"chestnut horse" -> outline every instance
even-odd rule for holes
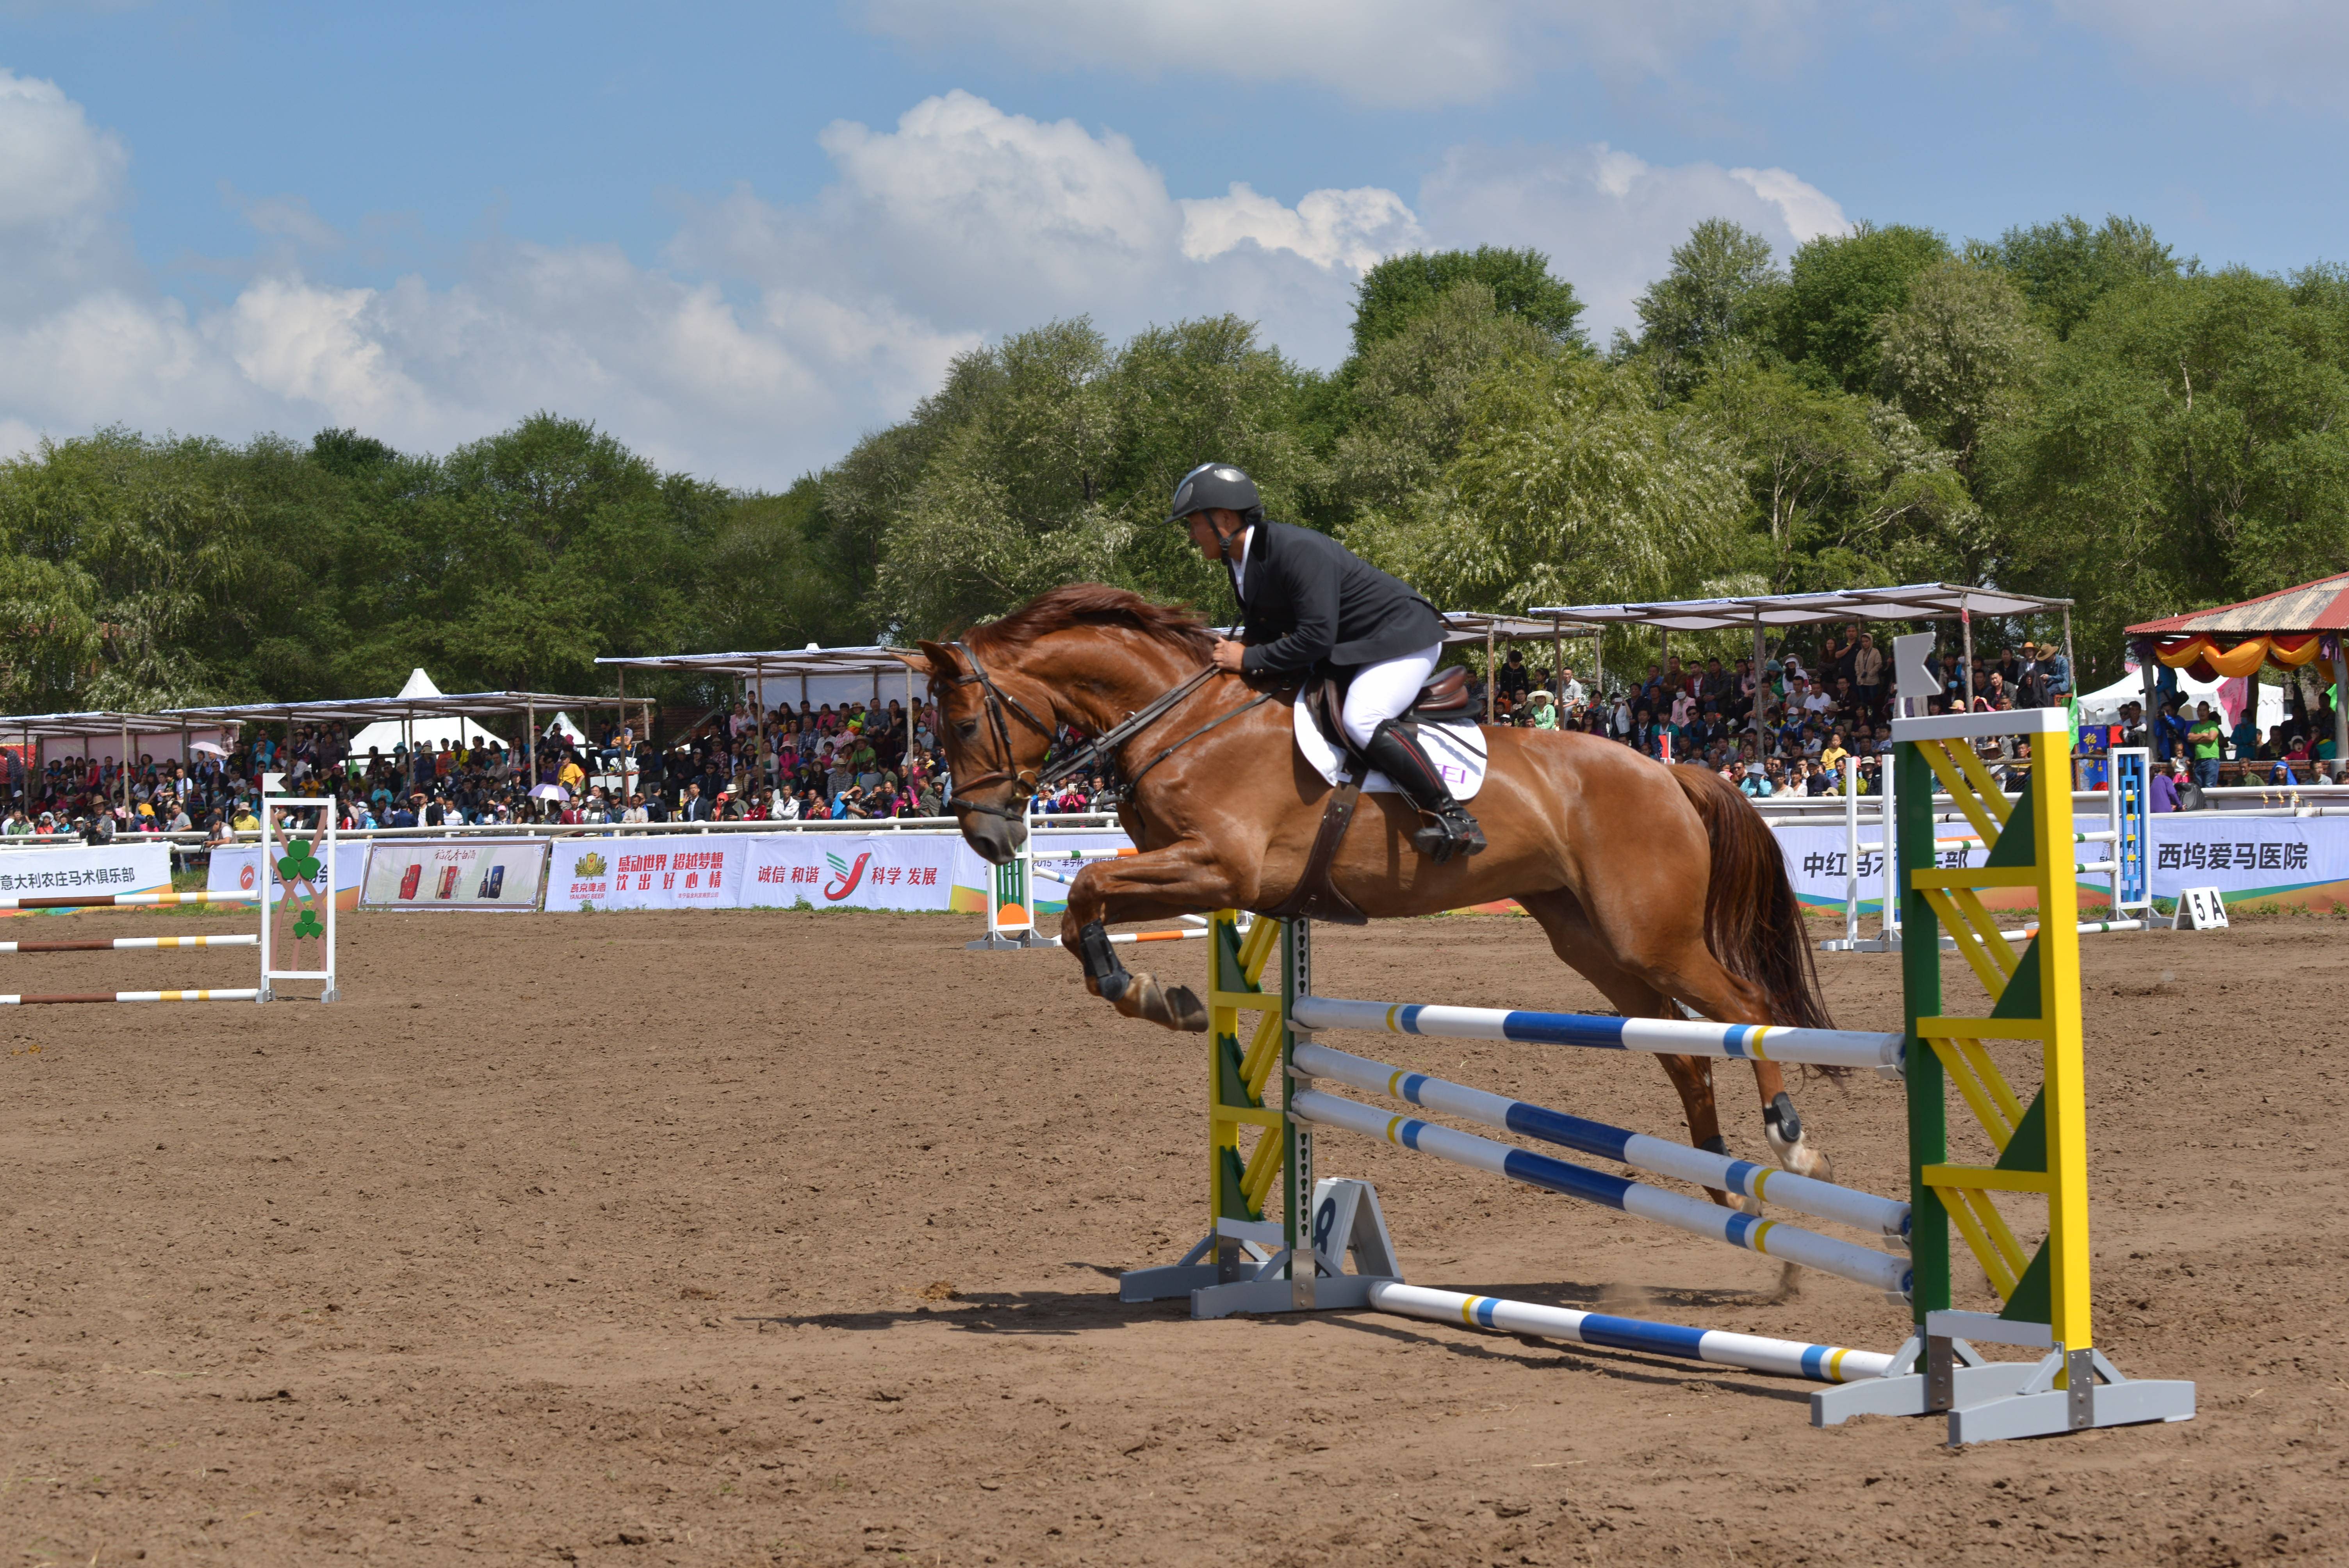
[[[1118,814],[1141,853],[1088,864],[1069,884],[1062,944],[1077,957],[1089,923],[1153,920],[1225,908],[1274,910],[1302,878],[1331,787],[1298,753],[1288,692],[1265,702],[1241,676],[1203,673],[1214,637],[1197,618],[1116,588],[1081,583],[1047,592],[1005,618],[900,657],[930,678],[965,840],[992,864],[1009,861],[1025,838],[1024,807],[1061,726],[1098,737],[1193,681],[1193,686],[1108,758],[1133,784]],[[1676,1017],[1675,1003],[1721,1023],[1832,1026],[1817,990],[1804,924],[1775,837],[1738,791],[1708,769],[1661,765],[1623,746],[1578,732],[1488,727],[1488,776],[1472,805],[1490,841],[1485,853],[1437,865],[1410,846],[1418,813],[1398,794],[1365,795],[1329,870],[1330,882],[1367,916],[1403,918],[1512,898],[1542,925],[1557,955],[1585,976],[1626,1016]],[[1087,986],[1124,1015],[1175,1029],[1205,1030],[1207,1014],[1194,992],[1098,958]],[[1819,1175],[1826,1161],[1806,1140],[1777,1063],[1754,1062],[1767,1140],[1783,1168]],[[1724,1153],[1708,1057],[1661,1057],[1682,1101],[1692,1141]]]

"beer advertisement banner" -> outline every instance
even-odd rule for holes
[[[741,906],[740,885],[751,842],[740,835],[649,835],[572,838],[555,842],[545,904],[551,910],[616,909],[736,908]]]

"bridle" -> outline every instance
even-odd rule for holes
[[[1025,820],[1025,802],[1041,784],[1035,769],[1015,769],[1007,710],[1045,738],[1048,748],[1053,734],[1052,727],[1036,717],[1021,702],[1001,690],[968,645],[959,641],[945,644],[969,663],[969,675],[951,675],[932,671],[932,687],[948,689],[975,683],[981,688],[985,710],[1001,764],[972,780],[957,780],[958,791],[945,803],[948,812],[975,811],[1008,820]],[[1021,810],[970,799],[965,791],[1008,782],[1022,787]]]
[[[973,811],[1007,820],[1024,820],[1026,800],[1035,794],[1114,758],[1114,753],[1221,672],[1211,664],[1121,721],[1049,769],[1015,769],[1008,713],[1034,729],[1050,745],[1055,731],[997,684],[968,645],[958,641],[942,645],[960,654],[971,665],[968,676],[932,672],[933,690],[978,685],[1000,764],[973,779],[957,781],[957,792],[945,803],[948,812]],[[1128,793],[1152,769],[1192,740],[1270,699],[1272,693],[1265,693],[1200,727],[1161,751],[1126,780],[1123,789]],[[1009,782],[1021,788],[1019,809],[972,799],[965,791]]]

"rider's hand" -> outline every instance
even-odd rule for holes
[[[1212,662],[1217,669],[1230,673],[1242,673],[1246,645],[1230,639],[1218,638],[1213,650]]]

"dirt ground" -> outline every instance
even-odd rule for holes
[[[13,1009],[0,1016],[0,1539],[12,1563],[1869,1563],[1972,1560],[2191,1563],[2349,1560],[2342,1291],[2349,1280],[2336,1028],[2349,953],[2337,922],[2283,921],[2227,932],[2092,938],[2086,943],[2098,1340],[2128,1372],[2200,1381],[2197,1421],[1950,1452],[1932,1419],[1808,1428],[1805,1384],[1363,1314],[1191,1323],[1179,1305],[1119,1305],[1118,1271],[1174,1259],[1202,1229],[1202,1042],[1114,1018],[1059,954],[968,954],[968,917],[691,913],[347,918],[343,1004]],[[1815,1275],[1784,1302],[1770,1262],[1376,1145],[1327,1138],[1321,1172],[1374,1179],[1417,1282],[1877,1349],[1898,1343],[1900,1316],[1861,1287]],[[1316,933],[1321,989],[1383,999],[1592,1006],[1525,919],[1475,916]],[[1610,1054],[1377,1037],[1363,1052],[1660,1133],[1677,1133],[1677,1104],[1653,1062]],[[1899,1091],[1862,1080],[1800,1088],[1806,1117],[1847,1181],[1899,1191]],[[235,952],[6,957],[11,991],[253,984]],[[1897,1026],[1896,959],[1823,955],[1839,1022]],[[155,917],[109,913],[11,923],[10,935],[151,932]],[[1764,1154],[1748,1076],[1725,1069],[1737,1151]],[[1204,953],[1150,949],[1162,970],[1195,975]]]

